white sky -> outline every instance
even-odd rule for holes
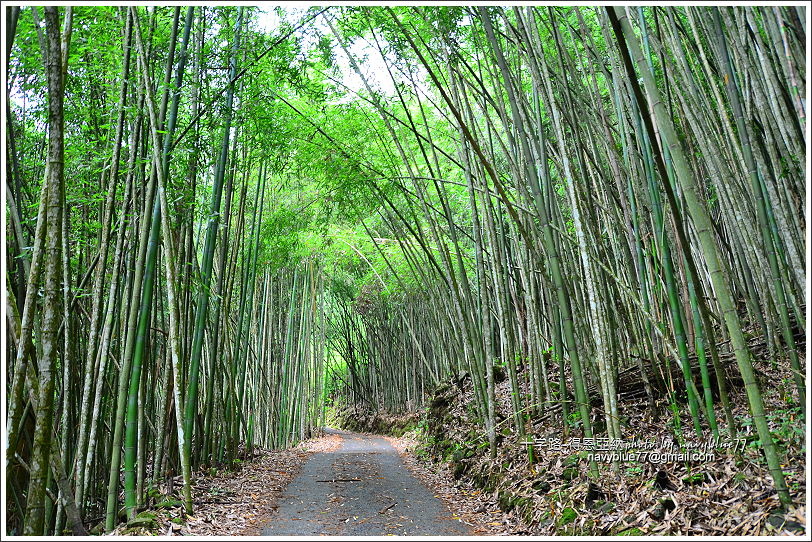
[[[380,52],[364,39],[357,39],[348,48],[372,88],[389,97],[395,95],[395,89]],[[334,57],[340,73],[339,80],[353,92],[365,91],[363,82],[352,68],[344,51],[334,39]],[[263,3],[259,3],[257,22],[259,29],[271,35],[277,34],[281,20],[275,11],[276,5]],[[283,19],[295,25],[305,15],[309,6],[294,3],[284,6]],[[305,26],[297,32],[303,37],[305,51],[315,46],[314,39]],[[309,23],[317,28],[323,34],[331,35],[332,33],[321,16]],[[22,107],[24,98],[16,87],[10,91],[12,101]],[[428,86],[417,76],[418,90],[427,93]],[[339,101],[350,101],[354,98],[351,94]]]
[[[371,46],[364,40],[356,40],[348,48],[373,89],[377,90],[388,96],[395,95],[395,89],[382,57],[376,47]],[[357,92],[364,90],[364,85],[361,79],[352,68],[342,48],[333,39],[335,60],[341,74],[341,81],[350,89]],[[281,20],[272,7],[261,7],[258,16],[258,22],[259,28],[270,34],[275,34]],[[284,19],[295,24],[307,10],[303,7],[285,7]],[[317,28],[324,34],[332,34],[321,16],[309,23]],[[300,36],[305,37],[305,49],[314,46],[313,39],[307,37],[306,27],[299,31]]]

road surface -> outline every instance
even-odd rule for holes
[[[471,535],[466,525],[452,517],[445,505],[406,468],[396,451],[384,438],[330,429],[326,432],[338,435],[343,441],[336,451],[316,453],[305,462],[300,473],[286,488],[277,502],[277,509],[261,532],[267,536],[326,535],[350,536],[391,535]]]

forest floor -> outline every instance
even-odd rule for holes
[[[199,473],[194,480],[194,515],[184,517],[178,495],[172,494],[152,508],[139,514],[142,521],[119,526],[112,534],[127,535],[189,535],[210,536],[259,534],[259,528],[267,523],[283,490],[300,471],[303,464],[314,454],[331,452],[341,446],[341,438],[334,434],[327,433],[302,442],[292,448],[281,450],[270,450],[256,449],[253,456],[243,461],[237,470],[213,470]]]
[[[618,461],[614,468],[603,462],[598,478],[587,478],[587,452],[572,445],[575,439],[566,438],[554,414],[526,421],[528,433],[547,442],[546,446],[533,444],[534,458],[530,461],[527,444],[507,428],[500,430],[496,458],[490,458],[480,423],[476,424],[470,411],[473,393],[470,378],[453,379],[436,390],[412,442],[401,438],[402,447],[418,468],[433,473],[435,477],[453,481],[455,492],[482,491],[481,499],[502,511],[504,528],[511,534],[552,535],[797,535],[806,533],[806,442],[804,414],[786,378],[787,368],[760,361],[756,368],[762,381],[768,423],[784,460],[782,466],[794,505],[782,512],[754,432],[742,388],[732,388],[733,414],[742,430],[736,443],[744,445],[735,451],[715,445],[707,432],[704,441],[693,434],[690,418],[682,414],[678,432],[685,446],[708,452],[705,460],[687,461],[664,459],[664,452],[680,452],[665,399],[653,413],[644,400],[623,402],[625,438],[653,442],[658,446],[644,459]],[[510,385],[506,379],[497,385],[498,420],[510,419]],[[717,411],[721,434],[725,434],[722,411]],[[376,426],[386,425],[379,420],[371,423]]]
[[[435,493],[455,514],[464,523],[470,526],[473,535],[480,536],[519,535],[528,535],[532,532],[531,528],[519,515],[506,513],[500,509],[497,496],[472,485],[455,480],[452,472],[447,463],[428,460],[417,455],[422,443],[409,434],[401,437],[384,436],[398,452],[403,462],[410,471]]]

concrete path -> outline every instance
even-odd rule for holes
[[[395,449],[384,438],[328,429],[327,432],[340,436],[343,441],[340,448],[332,452],[316,453],[305,462],[299,475],[289,484],[276,503],[278,507],[269,524],[262,529],[262,534],[268,536],[323,535],[354,536],[385,535],[471,535],[466,525],[453,519],[443,503],[404,466]]]

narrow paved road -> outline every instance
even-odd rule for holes
[[[269,524],[262,529],[262,534],[270,536],[313,535],[466,535],[471,534],[466,525],[452,518],[442,502],[406,469],[393,447],[383,438],[333,430],[326,430],[341,437],[343,441],[341,447],[333,452],[316,453],[305,462],[299,475],[292,481],[279,498],[278,507]]]

